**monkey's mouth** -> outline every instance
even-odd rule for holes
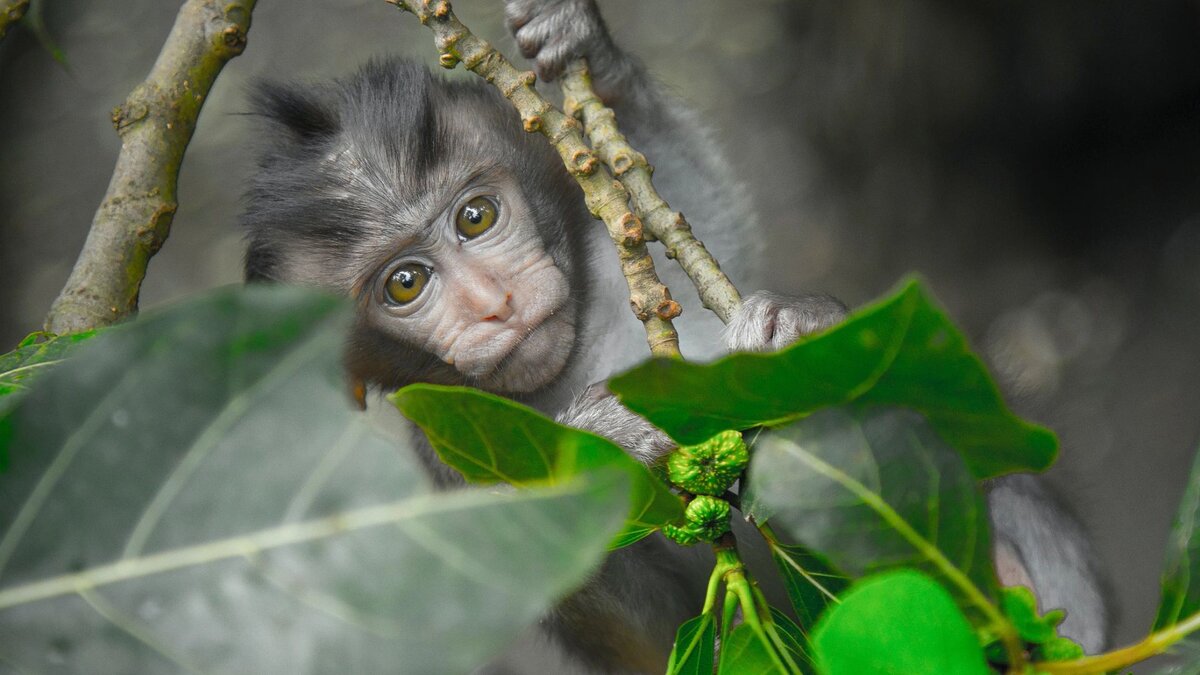
[[[575,342],[574,307],[568,302],[563,302],[560,306],[548,312],[542,319],[520,329],[509,329],[490,340],[485,353],[481,353],[469,364],[459,362],[456,366],[468,380],[468,384],[477,384],[488,390],[499,392],[526,393],[534,391],[554,381],[566,367]]]

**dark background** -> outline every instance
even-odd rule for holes
[[[884,293],[907,271],[922,273],[994,369],[1018,411],[1055,428],[1063,439],[1062,456],[1050,479],[1091,530],[1120,606],[1119,643],[1144,635],[1152,619],[1164,541],[1200,431],[1200,8],[1195,2],[860,1],[602,2],[613,33],[668,85],[705,114],[733,165],[756,199],[771,241],[764,264],[776,290],[825,290],[855,305]],[[42,0],[45,30],[66,54],[66,67],[55,62],[30,29],[16,28],[0,45],[0,347],[35,329],[66,277],[103,193],[119,147],[108,113],[146,75],[180,3],[160,0]],[[245,53],[226,67],[205,108],[181,176],[180,209],[170,238],[151,266],[143,291],[143,307],[240,278],[241,240],[233,219],[252,162],[244,93],[254,76],[315,77],[344,73],[372,54],[405,53],[433,64],[432,38],[414,20],[377,0],[261,0]],[[499,1],[459,0],[455,6],[464,21],[514,54],[502,27]]]

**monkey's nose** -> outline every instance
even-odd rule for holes
[[[503,296],[502,302],[498,302],[492,309],[493,312],[482,318],[482,321],[505,321],[513,315],[512,300],[512,292],[505,292]]]

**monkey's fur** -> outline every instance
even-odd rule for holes
[[[572,425],[606,435],[643,462],[653,462],[671,447],[664,435],[620,406],[599,384],[645,354],[643,332],[628,310],[628,294],[606,234],[585,210],[580,192],[544,139],[523,132],[517,114],[491,87],[475,79],[447,83],[421,66],[397,60],[374,61],[349,78],[318,85],[261,85],[253,106],[266,122],[265,146],[247,198],[247,278],[314,285],[350,296],[360,310],[346,353],[349,373],[385,391],[414,382],[470,384],[516,398]],[[671,205],[688,214],[699,236],[740,286],[752,281],[760,238],[752,210],[705,133],[686,109],[665,99],[638,62],[614,46],[592,0],[510,0],[506,12],[518,45],[544,79],[553,79],[572,56],[587,55],[600,96],[615,109],[623,130],[657,167],[656,184]],[[545,624],[573,656],[597,671],[662,672],[678,624],[699,613],[712,556],[701,546],[683,550],[657,535],[611,555],[594,580],[560,606]],[[1002,480],[990,493],[999,556],[1032,579],[1044,606],[1071,609],[1064,631],[1093,652],[1104,644],[1107,620],[1085,541],[1075,525],[1030,479]],[[787,297],[759,292],[749,296],[724,333],[728,349],[775,349],[840,320],[846,309],[828,296]],[[691,284],[673,264],[656,255],[659,273],[688,311],[677,321],[685,354],[695,359],[716,356],[721,326],[700,305]],[[471,199],[481,197],[497,206],[496,223],[474,238],[457,228]],[[391,290],[402,269],[414,270],[419,296],[399,304]],[[425,446],[425,459],[436,480],[449,487],[460,482]]]

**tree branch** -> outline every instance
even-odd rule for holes
[[[176,191],[179,168],[203,103],[225,62],[243,52],[255,0],[186,0],[149,75],[113,113],[113,121],[123,145],[105,197],[95,215],[84,247],[66,284],[46,318],[46,329],[55,333],[71,333],[114,323],[136,312],[139,291],[149,261],[166,238],[177,207]]]
[[[679,356],[678,338],[671,321],[682,310],[657,275],[647,249],[641,220],[629,210],[627,192],[597,159],[585,143],[578,122],[550,104],[533,87],[534,73],[519,71],[488,43],[474,35],[455,17],[448,0],[385,0],[401,9],[412,13],[435,33],[435,41],[444,67],[453,68],[460,62],[500,90],[519,112],[526,131],[540,131],[554,145],[568,170],[582,188],[588,209],[604,222],[617,250],[623,272],[628,284],[633,312],[644,324],[651,353],[656,356]]]
[[[582,118],[586,134],[594,150],[628,191],[635,211],[651,234],[666,246],[668,257],[677,260],[694,284],[705,307],[714,312],[723,322],[728,323],[742,302],[738,290],[720,269],[719,264],[693,234],[690,226],[682,214],[672,210],[656,191],[651,180],[652,169],[644,155],[634,149],[620,132],[613,110],[605,105],[594,92],[585,60],[579,59],[570,64],[560,80],[566,113]]]
[[[22,18],[29,6],[31,0],[0,0],[0,40],[5,36],[10,25],[14,24]]]

